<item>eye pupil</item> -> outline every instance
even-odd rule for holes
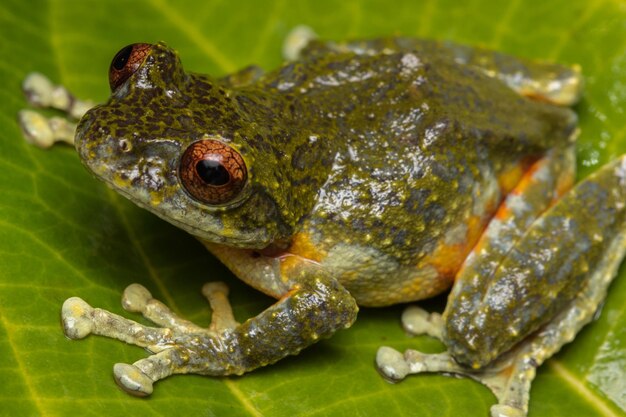
[[[226,168],[218,161],[203,159],[196,164],[196,171],[202,180],[207,184],[213,186],[222,186],[227,184],[230,180],[230,175]]]
[[[196,201],[210,205],[219,205],[234,202],[244,189],[248,179],[247,169],[244,159],[237,149],[218,139],[202,139],[189,145],[182,155],[179,165],[179,178],[185,190]]]
[[[122,70],[125,66],[132,52],[134,45],[128,45],[117,53],[113,61],[112,66],[117,70]]]

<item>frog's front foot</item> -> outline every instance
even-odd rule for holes
[[[225,346],[212,346],[228,339],[228,333],[238,325],[233,316],[231,307],[227,299],[228,289],[221,281],[205,284],[202,291],[209,301],[213,312],[209,328],[203,328],[178,317],[162,303],[154,298],[146,288],[138,284],[133,284],[125,289],[122,299],[123,306],[127,311],[140,313],[146,318],[163,328],[147,327],[98,308],[94,308],[78,297],[73,297],[65,301],[62,310],[62,321],[65,334],[72,339],[80,339],[92,334],[104,335],[146,348],[155,354],[131,364],[118,363],[114,365],[114,375],[117,382],[128,393],[139,396],[146,396],[152,394],[153,382],[175,373],[198,372],[198,362],[205,357],[207,361],[217,359]],[[207,366],[204,373],[230,373],[225,369],[221,372],[218,366]]]
[[[213,376],[238,375],[275,362],[289,354],[293,354],[340,329],[349,327],[355,319],[358,309],[352,296],[335,279],[319,276],[295,284],[273,305],[258,315],[240,324],[234,319],[231,307],[227,299],[228,289],[224,283],[208,283],[203,288],[203,293],[208,300],[212,310],[212,321],[207,329],[178,317],[161,302],[153,298],[146,288],[135,283],[125,290],[122,301],[123,307],[129,312],[138,312],[160,327],[148,327],[101,309],[91,307],[84,301],[75,297],[67,300],[62,307],[62,320],[65,333],[69,338],[80,339],[90,334],[103,335],[145,348],[154,354],[133,364],[115,364],[114,369],[115,379],[120,386],[129,393],[140,396],[150,395],[153,389],[153,383],[170,375],[190,373]]]
[[[34,110],[24,109],[18,113],[18,118],[25,140],[32,144],[42,148],[48,148],[57,142],[63,142],[73,145],[76,126],[76,122],[95,104],[89,101],[79,100],[64,87],[60,85],[55,85],[44,75],[35,72],[29,74],[22,83],[22,89],[29,105],[36,108],[45,109],[53,109],[61,111],[63,116],[47,117]]]

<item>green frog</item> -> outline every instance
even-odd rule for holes
[[[113,373],[120,386],[133,395],[150,395],[154,382],[172,374],[239,375],[273,363],[354,324],[359,306],[379,307],[425,299],[451,289],[443,316],[411,306],[402,317],[406,330],[441,338],[447,352],[432,355],[381,347],[376,356],[377,367],[385,377],[395,381],[417,372],[441,372],[467,375],[490,387],[499,401],[491,410],[493,416],[526,416],[530,386],[536,369],[592,319],[625,252],[626,158],[619,158],[573,188],[577,116],[570,108],[581,94],[581,69],[522,59],[487,50],[443,42],[396,37],[372,40],[337,43],[308,39],[290,53],[292,59],[270,73],[253,66],[221,79],[184,71],[177,53],[162,43],[128,45],[114,57],[109,70],[110,100],[87,111],[76,125],[63,126],[73,135],[77,152],[88,170],[122,195],[196,237],[240,279],[278,300],[273,306],[241,324],[234,319],[224,283],[209,283],[202,289],[213,310],[210,328],[202,328],[174,314],[139,284],[129,286],[122,297],[125,310],[141,313],[160,327],[147,327],[70,297],[61,308],[65,334],[74,340],[96,333],[147,348],[153,354],[132,364],[115,364]],[[68,109],[80,103],[62,89],[34,76],[24,85],[32,101]],[[30,137],[71,136],[24,113],[23,124]]]

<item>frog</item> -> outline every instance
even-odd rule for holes
[[[401,37],[335,42],[300,35],[287,42],[287,60],[272,72],[253,66],[220,78],[184,70],[177,52],[163,43],[134,43],[116,53],[109,68],[110,99],[94,108],[35,73],[23,85],[32,104],[65,110],[74,120],[48,120],[28,110],[19,116],[28,140],[46,148],[58,139],[74,143],[81,161],[94,176],[131,201],[192,235],[241,280],[278,301],[242,324],[235,319],[228,298],[228,285],[213,281],[201,288],[213,311],[208,329],[178,316],[140,284],[131,284],[123,293],[124,310],[141,314],[157,327],[148,327],[71,296],[62,306],[63,331],[71,340],[99,334],[145,348],[152,354],[132,364],[114,364],[115,381],[131,395],[149,396],[156,382],[173,374],[240,375],[276,362],[353,325],[360,307],[383,307],[426,299],[450,291],[443,315],[408,306],[402,317],[403,327],[412,334],[425,334],[442,340],[446,350],[436,355],[381,346],[375,356],[376,368],[385,378],[397,382],[412,374],[427,372],[463,375],[485,384],[497,397],[491,416],[527,416],[530,387],[537,369],[593,319],[625,253],[626,157],[617,158],[574,186],[577,116],[572,107],[582,96],[581,68],[521,58],[484,48],[450,42]]]

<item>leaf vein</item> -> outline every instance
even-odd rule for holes
[[[188,24],[188,21],[162,0],[150,0],[150,4],[157,10],[179,30],[187,36],[192,42],[196,44],[203,53],[212,60],[225,72],[232,72],[236,69],[236,65],[228,58],[219,51],[215,46],[211,40],[202,34],[195,25]]]
[[[602,416],[611,417],[619,417],[599,396],[592,391],[584,384],[564,366],[558,361],[558,360],[554,359],[549,360],[546,365],[555,372],[558,376],[572,387],[576,392],[599,412]]]

